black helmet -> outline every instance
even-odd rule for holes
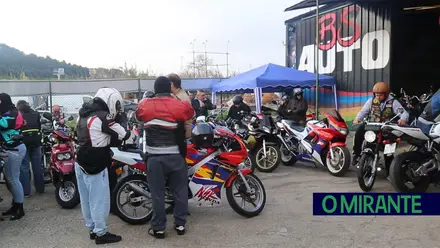
[[[206,123],[197,123],[193,129],[192,130],[191,138],[192,142],[196,147],[201,148],[208,148],[213,146],[214,133],[213,129],[210,124]]]
[[[242,103],[243,101],[243,97],[239,95],[235,96],[234,95],[233,101],[232,99],[234,105],[238,105]]]
[[[145,91],[143,95],[143,98],[150,98],[154,97],[155,93],[152,91]]]

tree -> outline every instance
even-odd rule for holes
[[[208,57],[205,58],[205,55],[201,54],[200,54],[195,57],[195,61],[187,64],[184,70],[180,73],[180,77],[185,78],[214,78],[223,77],[222,73],[220,72],[219,67],[218,65],[214,64],[212,59]]]

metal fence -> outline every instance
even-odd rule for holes
[[[122,93],[129,99],[136,99],[140,96],[142,92],[149,90],[153,90],[154,80],[142,79],[119,79],[115,80],[94,80],[78,81],[80,80],[64,81],[0,81],[1,92],[9,93],[14,103],[20,100],[25,100],[35,109],[43,111],[48,110],[55,104],[60,105],[65,113],[70,114],[77,113],[84,102],[92,98],[99,88],[106,86],[118,89]]]

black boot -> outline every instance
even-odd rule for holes
[[[13,201],[10,208],[11,209],[5,210],[7,211],[2,212],[2,216],[6,216],[14,214],[16,211],[17,206]]]
[[[22,218],[25,214],[23,207],[23,203],[16,203],[16,211],[11,215],[10,219],[11,221],[13,220],[17,220]]]

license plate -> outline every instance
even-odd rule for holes
[[[384,154],[392,154],[394,153],[396,149],[396,144],[398,143],[393,143],[391,144],[386,144],[384,150]]]

